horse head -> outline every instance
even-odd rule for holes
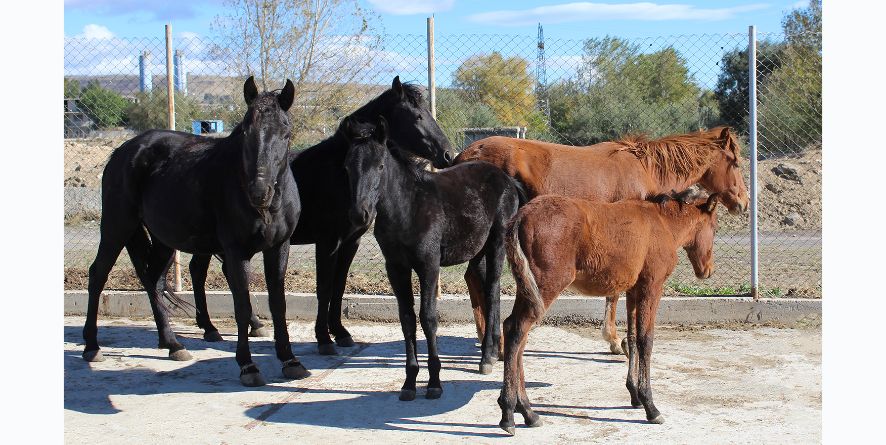
[[[712,193],[718,193],[722,201],[733,215],[747,210],[749,202],[749,195],[745,184],[740,165],[740,145],[729,127],[719,127],[711,130],[716,138],[721,142],[721,147],[716,154],[713,161],[703,175],[699,183],[703,188]]]
[[[388,137],[400,147],[430,161],[437,168],[444,168],[450,166],[456,154],[449,141],[436,121],[432,116],[423,98],[421,90],[416,85],[402,84],[398,76],[393,79],[391,87],[370,103],[354,112],[351,117],[362,122],[374,122],[380,114],[387,122],[386,128]]]
[[[348,142],[348,149],[344,164],[349,183],[349,189],[352,200],[348,215],[352,224],[359,226],[365,226],[375,217],[376,207],[379,197],[381,181],[384,174],[385,161],[387,157],[387,150],[388,126],[384,117],[378,116],[376,121],[372,123],[357,122],[353,118],[347,117],[341,122],[339,130]]]
[[[273,200],[277,183],[287,171],[287,156],[289,148],[292,128],[288,112],[294,100],[294,85],[289,79],[280,93],[270,92],[259,93],[254,79],[251,75],[244,84],[244,97],[247,104],[247,110],[240,125],[243,142],[241,152],[241,174],[250,203],[257,209],[263,210],[268,208]]]
[[[713,273],[714,269],[713,252],[714,237],[717,226],[717,214],[716,209],[721,195],[715,192],[706,199],[697,200],[692,203],[698,210],[698,216],[691,241],[684,248],[693,267],[696,277],[703,279],[709,278]]]

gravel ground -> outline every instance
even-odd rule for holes
[[[341,349],[343,356],[326,357],[315,354],[312,323],[294,321],[288,326],[295,352],[314,375],[302,381],[283,381],[270,339],[251,339],[252,354],[270,383],[259,389],[244,388],[238,383],[231,321],[218,325],[228,342],[212,344],[203,342],[198,330],[185,320],[176,320],[173,327],[196,361],[172,362],[157,346],[153,320],[101,319],[99,337],[107,361],[89,364],[80,359],[83,317],[66,317],[64,336],[65,390],[65,443],[249,443],[278,443],[291,438],[306,443],[326,442],[347,443],[366,442],[367,438],[384,443],[597,443],[810,443],[821,442],[821,328],[782,329],[767,327],[737,329],[711,328],[657,328],[651,375],[656,404],[668,420],[662,425],[646,424],[643,410],[631,409],[624,381],[626,370],[625,358],[608,354],[596,328],[540,326],[531,333],[525,358],[528,395],[546,424],[533,430],[518,425],[516,438],[507,438],[497,425],[500,415],[496,402],[501,383],[501,364],[487,377],[477,373],[478,354],[472,325],[442,325],[438,332],[443,364],[444,395],[440,400],[424,400],[421,385],[417,401],[401,402],[396,399],[404,374],[404,355],[399,325],[370,323],[348,324],[359,346]],[[419,381],[427,378],[423,355]],[[426,351],[420,332],[419,351]]]

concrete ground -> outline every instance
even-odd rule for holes
[[[546,424],[533,430],[522,426],[519,414],[516,437],[511,438],[497,427],[501,414],[496,402],[501,385],[502,365],[486,377],[477,373],[478,359],[474,326],[465,324],[442,325],[438,332],[443,364],[443,397],[438,400],[424,400],[425,356],[421,355],[419,398],[409,403],[396,399],[404,376],[404,350],[399,324],[350,321],[348,327],[359,345],[340,349],[341,356],[329,357],[316,355],[311,322],[295,321],[288,326],[294,350],[313,375],[301,381],[283,381],[271,339],[251,339],[252,356],[270,383],[262,388],[241,387],[234,355],[234,326],[229,322],[218,325],[227,342],[207,344],[191,321],[176,320],[175,331],[196,360],[185,362],[170,361],[165,350],[156,350],[157,338],[153,320],[100,319],[99,340],[107,361],[89,364],[81,359],[83,317],[65,317],[64,338],[65,397],[65,443],[202,443],[206,444],[356,442],[409,443],[674,443],[813,443],[821,441],[821,328],[782,329],[769,327],[725,329],[660,327],[657,331],[652,366],[652,383],[656,404],[667,420],[663,425],[646,424],[643,409],[631,409],[624,383],[627,368],[623,357],[609,355],[597,328],[540,326],[531,333],[524,362],[529,397]],[[419,340],[419,351],[426,352],[424,340]]]

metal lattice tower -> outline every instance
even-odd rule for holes
[[[547,99],[545,92],[547,82],[546,75],[545,44],[542,24],[538,23],[538,30],[537,58],[536,67],[536,77],[537,81],[536,88],[536,94],[539,108],[547,117],[549,114]]]

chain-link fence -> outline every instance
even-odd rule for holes
[[[748,88],[747,33],[624,39],[611,37],[580,40],[542,39],[531,36],[479,35],[441,35],[435,40],[436,118],[455,147],[463,149],[471,139],[509,127],[526,137],[573,145],[587,145],[639,132],[655,137],[728,123],[748,140]],[[761,296],[821,296],[821,68],[820,37],[765,35],[758,45],[758,106],[760,245]],[[97,248],[101,173],[109,152],[142,129],[167,127],[165,42],[161,39],[67,39],[65,43],[65,282],[67,289],[86,289],[87,270]],[[332,134],[340,119],[388,87],[393,76],[420,84],[428,82],[427,36],[391,35],[376,39],[332,38],[322,46],[328,57],[299,79],[293,112],[295,149],[305,148]],[[174,81],[177,130],[225,135],[243,114],[242,83],[248,71],[237,64],[238,44],[191,37],[175,41]],[[715,251],[717,271],[709,280],[697,281],[684,254],[666,289],[669,294],[742,294],[750,291],[750,235],[747,215],[734,216],[722,212]],[[370,232],[365,236],[349,273],[348,292],[391,294],[380,252]],[[313,246],[292,246],[287,291],[314,292]],[[445,293],[466,293],[462,265],[445,268],[441,282]],[[140,289],[122,254],[108,288]],[[214,264],[208,287],[227,289],[218,264]],[[264,290],[259,256],[255,257],[254,289]],[[503,276],[503,292],[514,294],[513,281],[508,271]],[[189,289],[186,254],[182,256],[184,287]]]

